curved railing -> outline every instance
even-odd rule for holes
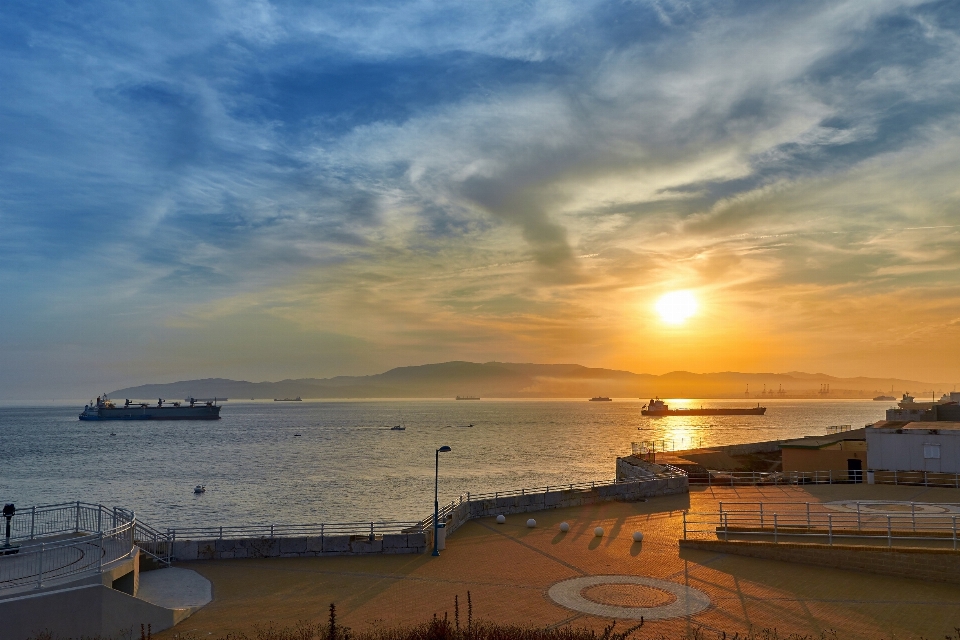
[[[61,582],[99,573],[112,564],[129,556],[136,543],[137,520],[134,512],[120,508],[109,509],[101,505],[79,502],[39,506],[17,512],[11,520],[11,545],[19,544],[18,552],[0,556],[0,590],[19,588],[41,588],[55,582]]]

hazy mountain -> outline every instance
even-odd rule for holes
[[[941,393],[955,387],[953,383],[935,383],[886,378],[840,378],[827,375],[792,372],[783,374],[724,372],[700,374],[682,371],[656,375],[564,364],[500,363],[455,362],[396,368],[380,374],[365,376],[343,376],[321,379],[310,378],[272,382],[250,382],[216,378],[139,386],[117,390],[110,394],[114,398],[147,399],[159,398],[170,399],[224,397],[235,399],[263,399],[293,397],[312,398],[453,397],[460,395],[510,398],[541,397],[588,397],[599,395],[614,397],[746,397],[749,384],[749,398],[786,397],[820,397],[822,385],[829,385],[829,397],[872,397],[881,392],[898,395],[906,391],[926,397],[932,392]]]

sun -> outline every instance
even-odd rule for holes
[[[665,294],[659,298],[655,306],[656,310],[663,321],[669,324],[677,325],[681,324],[696,313],[698,306],[696,299],[692,293],[688,291],[674,291]]]

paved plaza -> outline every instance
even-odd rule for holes
[[[508,516],[503,526],[488,518],[470,521],[453,534],[440,558],[417,555],[226,560],[183,563],[212,581],[214,600],[162,637],[183,633],[218,636],[266,625],[324,621],[330,601],[336,603],[343,623],[356,631],[382,624],[422,622],[434,614],[454,616],[454,595],[460,596],[461,621],[466,621],[466,593],[471,592],[474,618],[546,626],[573,625],[599,629],[610,622],[610,616],[649,611],[639,637],[681,637],[699,628],[709,635],[776,628],[780,636],[836,630],[839,638],[942,638],[960,628],[960,586],[691,550],[679,551],[677,542],[682,534],[682,510],[716,511],[718,501],[778,501],[891,500],[960,503],[960,490],[898,486],[836,485],[808,487],[693,487],[691,493],[636,503],[612,503]],[[634,530],[645,533],[641,544],[632,540]],[[537,528],[526,528],[527,517],[537,518]],[[562,520],[571,524],[567,534],[558,529]],[[603,538],[594,536],[595,527],[604,527]],[[619,625],[635,624],[637,620],[625,619]]]

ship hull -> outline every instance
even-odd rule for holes
[[[103,407],[85,411],[79,415],[79,419],[85,421],[120,420],[215,420],[220,419],[220,407],[203,405],[192,407],[142,407],[138,406],[111,408]]]
[[[679,409],[653,410],[645,409],[641,411],[642,415],[655,417],[670,416],[705,416],[728,415],[764,415],[767,407],[755,407],[753,408],[721,408]]]

